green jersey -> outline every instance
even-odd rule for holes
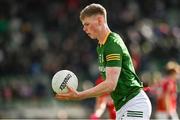
[[[113,99],[116,110],[119,110],[122,106],[139,93],[142,87],[143,87],[141,82],[137,76],[134,69],[130,55],[123,41],[119,35],[115,33],[111,32],[108,36],[104,45],[98,45],[97,48],[98,57],[99,69],[104,79],[106,79],[105,67],[121,67],[121,72],[118,80],[117,85],[115,89],[111,94],[112,99]]]

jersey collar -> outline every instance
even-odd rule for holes
[[[107,40],[108,37],[111,32],[108,32],[104,39],[102,44],[100,44],[100,46],[104,45]]]

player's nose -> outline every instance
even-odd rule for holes
[[[87,34],[87,29],[84,25],[83,29]]]

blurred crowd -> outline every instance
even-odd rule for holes
[[[80,84],[85,80],[89,80],[93,83],[98,75],[96,51],[96,41],[90,40],[84,32],[83,32],[81,23],[79,19],[79,11],[87,5],[94,2],[102,4],[107,9],[108,23],[111,30],[120,34],[128,48],[133,59],[133,62],[137,72],[140,76],[147,75],[146,77],[149,77],[148,82],[153,83],[154,77],[157,77],[163,70],[166,63],[171,60],[180,63],[180,12],[180,0],[123,0],[101,0],[53,0],[27,0],[23,1],[17,0],[1,0],[0,3],[0,91],[1,97],[0,102],[17,99],[28,98],[35,98],[39,96],[48,97],[50,94],[47,89],[50,89],[50,80],[53,74],[59,70],[64,69],[68,69],[74,72],[78,76]]]

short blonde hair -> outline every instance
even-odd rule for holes
[[[102,5],[93,3],[89,5],[84,8],[80,13],[80,19],[81,21],[84,20],[85,17],[90,17],[94,15],[103,15],[106,21],[106,13],[107,15],[106,10]]]

